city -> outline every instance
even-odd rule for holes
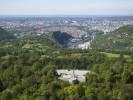
[[[84,41],[88,41],[86,42],[93,40],[96,36],[101,35],[107,34],[123,26],[128,25],[133,25],[133,20],[132,16],[116,16],[118,17],[110,16],[106,17],[102,16],[88,16],[84,17],[76,16],[71,16],[67,17],[63,16],[62,17],[56,16],[58,17],[50,16],[46,17],[40,16],[32,17],[34,16],[23,17],[25,16],[19,17],[11,16],[7,16],[5,17],[0,17],[0,26],[9,31],[19,38],[21,37],[33,35],[34,36],[39,36],[44,33],[51,32],[59,31],[61,32],[65,32],[72,36],[74,38],[69,39],[69,41],[67,41],[67,47],[72,48],[79,48],[86,49],[91,48],[89,43],[84,42]]]

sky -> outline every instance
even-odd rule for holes
[[[133,0],[0,0],[0,15],[133,15]]]

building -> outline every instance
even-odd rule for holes
[[[59,76],[59,78],[58,79],[66,81],[69,81],[70,83],[74,83],[74,81],[83,82],[87,81],[86,80],[85,74],[86,75],[88,73],[90,73],[90,71],[86,70],[67,70],[63,69],[61,70],[57,70],[57,72]]]

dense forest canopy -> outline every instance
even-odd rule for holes
[[[15,35],[14,37],[13,35],[2,28],[0,26],[0,41],[3,40],[15,39]]]

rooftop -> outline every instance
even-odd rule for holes
[[[73,83],[74,80],[78,80],[80,82],[84,82],[86,78],[85,77],[86,74],[91,72],[87,70],[72,70],[60,69],[62,70],[57,70],[57,72],[59,76],[59,78],[58,79],[66,81],[70,81],[68,82]]]

